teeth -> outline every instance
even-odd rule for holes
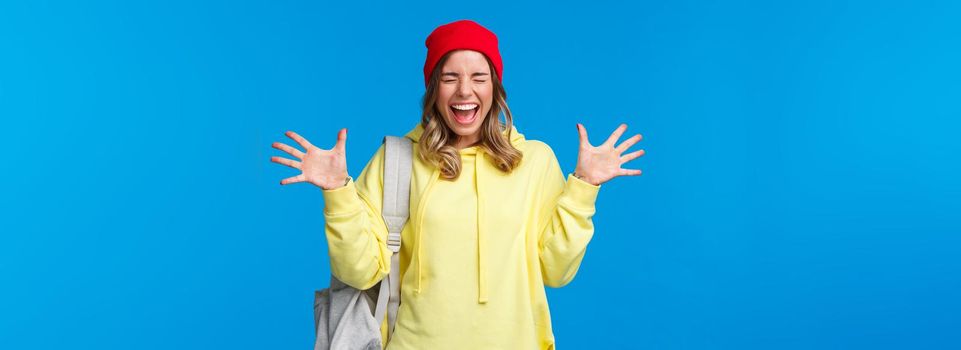
[[[471,110],[477,108],[477,104],[464,104],[462,105],[452,105],[453,108],[460,110]]]

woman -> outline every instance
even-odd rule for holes
[[[552,149],[543,142],[526,139],[514,126],[501,81],[502,67],[495,34],[474,22],[463,20],[439,26],[427,39],[428,56],[424,68],[426,89],[421,120],[406,136],[415,143],[410,201],[410,218],[403,230],[400,256],[401,302],[395,329],[386,349],[554,349],[554,340],[544,286],[561,287],[573,280],[593,233],[592,218],[600,185],[618,176],[641,174],[640,170],[621,169],[621,165],[644,154],[644,150],[623,153],[642,138],[638,134],[616,145],[627,125],[620,125],[601,146],[591,146],[584,126],[577,124],[580,144],[576,170],[565,180]],[[306,149],[306,153],[279,142],[272,145],[301,160],[274,157],[270,160],[301,170],[302,174],[282,180],[281,185],[307,181],[323,189],[327,233],[332,275],[358,290],[371,288],[390,271],[391,252],[386,245],[387,228],[381,217],[384,147],[380,147],[355,181],[346,173],[346,129],[342,129],[332,150],[319,149],[293,131],[286,134]]]

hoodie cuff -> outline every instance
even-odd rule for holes
[[[593,185],[576,177],[571,173],[569,175],[565,186],[564,195],[574,205],[584,208],[593,208],[600,189],[600,185]]]
[[[349,213],[362,209],[353,179],[349,179],[347,185],[333,189],[327,190],[322,189],[322,192],[325,204],[325,213],[333,215]]]

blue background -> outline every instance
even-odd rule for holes
[[[296,130],[322,148],[332,146],[339,128],[348,127],[349,172],[358,174],[385,134],[405,134],[419,119],[425,37],[436,25],[471,17],[499,34],[510,103],[520,132],[551,144],[566,172],[576,164],[576,122],[584,123],[597,144],[623,121],[646,138],[638,145],[649,154],[628,164],[645,171],[641,177],[618,178],[603,186],[597,206],[596,232],[577,278],[565,288],[548,290],[559,349],[954,349],[961,348],[961,160],[961,64],[961,5],[957,2],[813,1],[768,3],[760,1],[585,2],[440,2],[415,5],[256,1],[57,2],[16,0],[0,2],[0,171],[0,349],[308,349],[313,341],[312,292],[329,283],[320,189],[306,184],[279,186],[294,170],[267,161],[286,130]]]

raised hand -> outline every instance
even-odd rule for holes
[[[620,168],[624,163],[636,159],[645,153],[644,149],[622,155],[621,154],[643,138],[637,134],[615,147],[617,141],[627,128],[627,124],[621,124],[601,146],[594,147],[589,143],[586,128],[578,123],[577,125],[580,141],[577,165],[575,172],[582,180],[595,185],[599,185],[617,176],[635,176],[641,174],[641,170]]]
[[[274,156],[269,159],[273,162],[301,170],[302,174],[281,180],[280,184],[284,185],[301,182],[308,182],[326,190],[342,187],[347,179],[346,154],[345,146],[347,135],[347,129],[341,129],[338,133],[337,141],[333,149],[327,150],[316,147],[292,130],[284,134],[292,139],[305,149],[306,154],[295,148],[279,142],[273,142],[272,147],[283,151],[300,160],[300,161]]]

